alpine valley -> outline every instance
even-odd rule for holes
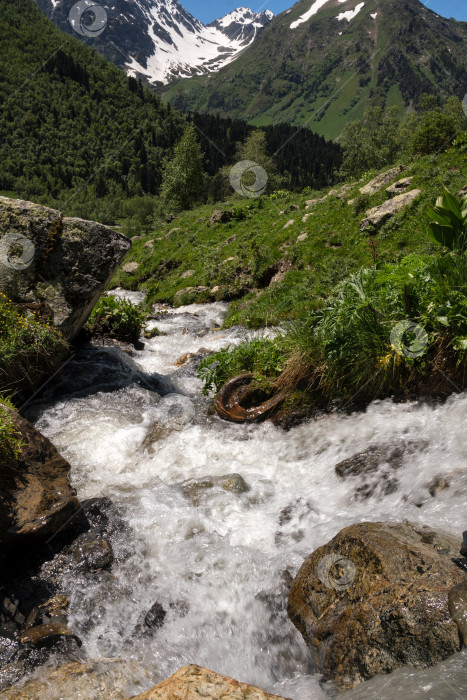
[[[167,99],[177,108],[218,113],[223,116],[241,117],[257,125],[285,122],[304,125],[329,138],[337,138],[347,122],[361,118],[370,103],[386,106],[397,105],[402,112],[412,105],[422,93],[433,93],[442,98],[453,93],[462,98],[467,91],[467,66],[466,59],[467,23],[441,17],[417,0],[302,0],[273,19],[253,44],[235,61],[214,75],[182,81],[167,90]]]
[[[467,697],[467,144],[467,23],[439,16],[417,0],[303,0],[275,18],[265,5],[239,9],[205,26],[173,0],[0,0],[0,700],[456,700]]]

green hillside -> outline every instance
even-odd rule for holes
[[[142,289],[148,291],[148,300],[181,304],[211,300],[232,300],[226,324],[240,323],[252,327],[260,327],[296,318],[322,305],[335,284],[360,267],[370,265],[375,258],[381,262],[397,262],[410,253],[432,253],[437,248],[427,237],[428,218],[427,207],[436,199],[443,183],[455,192],[467,183],[466,144],[461,139],[445,153],[420,158],[411,163],[394,180],[404,177],[414,177],[409,188],[422,190],[413,205],[401,211],[381,227],[376,236],[370,237],[359,229],[365,212],[391,198],[383,187],[373,195],[362,195],[360,189],[376,175],[376,171],[366,173],[361,180],[318,192],[309,190],[297,195],[285,191],[251,200],[230,200],[221,205],[226,221],[210,224],[214,206],[206,206],[181,214],[170,223],[160,222],[152,233],[135,240],[127,262],[137,262],[140,266],[132,273],[120,271],[112,284],[131,289]]]
[[[208,115],[182,115],[161,102],[160,98],[74,37],[59,30],[32,1],[0,0],[0,155],[2,162],[0,177],[0,191],[60,208],[64,212],[111,223],[122,214],[122,202],[134,197],[157,196],[161,186],[164,162],[190,121],[195,123],[203,155],[205,178],[201,201],[216,199],[218,184],[216,179],[219,169],[234,162],[238,144],[246,139],[254,128],[241,121],[224,120]],[[322,186],[333,181],[334,172],[340,165],[341,155],[339,147],[306,129],[297,134],[294,127],[285,124],[266,129],[266,145],[271,156],[280,148],[275,162],[292,189],[301,189],[304,185]]]
[[[362,10],[350,21],[336,19],[338,13],[355,9],[356,2],[330,0],[312,18],[293,29],[289,26],[310,8],[310,0],[303,0],[275,18],[253,45],[231,64],[214,75],[183,80],[167,88],[163,98],[178,108],[217,113],[223,116],[241,117],[256,125],[284,122],[305,125],[328,138],[337,138],[347,122],[360,118],[369,103],[386,107],[395,105],[403,111],[415,102],[422,93],[431,93],[443,98],[453,93],[462,99],[467,90],[467,23],[444,19],[428,9],[417,0],[368,0]]]
[[[184,119],[161,103],[158,97],[143,89],[91,49],[72,37],[64,34],[51,23],[32,0],[0,0],[0,99],[2,106],[0,117],[0,190],[16,192],[24,197],[39,201],[58,200],[71,206],[90,197],[99,197],[109,194],[117,198],[145,192],[156,192],[161,180],[161,160],[183,130]]]

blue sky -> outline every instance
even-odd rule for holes
[[[205,23],[207,23],[224,15],[240,6],[246,6],[255,11],[261,11],[270,8],[276,15],[284,10],[289,8],[294,4],[293,0],[179,0],[184,7],[192,14]],[[467,21],[467,0],[420,0],[431,9],[441,15],[448,17],[453,17],[459,20]],[[310,7],[314,0],[309,0]]]

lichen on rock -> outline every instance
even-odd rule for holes
[[[101,224],[76,218],[64,218],[59,211],[29,202],[0,197],[0,289],[14,302],[22,304],[40,304],[46,302],[52,313],[53,324],[61,331],[67,340],[74,340],[131,245],[126,237]],[[23,264],[12,264],[8,257],[8,250],[14,245],[23,250]],[[28,259],[24,260],[24,248],[26,244]]]

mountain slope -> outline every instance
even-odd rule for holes
[[[161,180],[163,159],[182,133],[185,125],[183,117],[161,103],[159,98],[76,39],[59,31],[31,0],[0,0],[0,157],[2,164],[0,171],[0,190],[13,191],[21,196],[46,202],[67,201],[66,212],[90,198],[112,193],[117,199],[145,192],[156,193]]]
[[[162,103],[160,98],[72,36],[61,32],[39,9],[32,0],[0,0],[0,160],[0,191],[8,196],[19,196],[60,208],[67,214],[76,214],[108,223],[122,215],[123,202],[134,196],[157,195],[161,184],[163,164],[182,134],[189,118],[195,123],[204,157],[204,168],[207,175],[205,196],[217,197],[222,178],[217,175],[219,169],[234,163],[238,144],[246,139],[254,128],[243,122],[226,120],[208,115],[181,115]],[[307,129],[297,132],[294,127],[284,125],[266,127],[266,148],[291,187],[320,186],[331,183],[342,159],[340,148]]]
[[[233,63],[212,76],[181,81],[167,90],[166,97],[172,104],[182,109],[193,109],[244,118],[255,124],[286,122],[306,125],[327,137],[337,137],[346,123],[361,117],[369,102],[406,108],[424,92],[431,92],[443,97],[453,93],[461,97],[467,92],[467,23],[442,18],[416,0],[303,0],[272,20],[252,46]]]
[[[182,76],[200,75],[216,71],[236,58],[238,54],[251,44],[274,16],[270,11],[255,13],[246,8],[240,8],[211,24],[206,26],[196,19],[176,0],[113,0],[109,2],[99,2],[102,15],[102,27],[96,23],[99,30],[92,36],[80,36],[73,28],[69,20],[71,8],[75,5],[75,0],[36,0],[37,4],[58,27],[67,32],[73,33],[133,76],[142,78],[153,84],[166,83]],[[89,26],[95,19],[90,8],[82,14],[82,21]]]

